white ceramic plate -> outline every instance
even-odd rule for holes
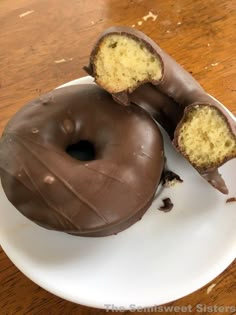
[[[236,203],[226,203],[226,199],[231,196],[236,196],[236,160],[229,161],[221,170],[229,188],[229,196],[225,196],[214,189],[198,175],[196,171],[173,149],[167,137],[165,137],[165,146],[169,167],[180,175],[185,182],[171,188],[165,189],[140,221],[128,229],[115,236],[100,238],[87,238],[77,237],[44,229],[31,222],[18,212],[8,201],[0,187],[0,243],[6,253],[12,261],[22,272],[36,283],[47,290],[65,299],[82,304],[105,309],[105,304],[112,304],[130,309],[132,304],[144,307],[162,304],[182,297],[198,289],[210,281],[220,273],[234,260],[236,252]],[[173,210],[167,214],[157,210],[163,197],[170,197],[174,204]],[[87,77],[67,83],[66,85],[77,84],[92,82],[91,78]]]

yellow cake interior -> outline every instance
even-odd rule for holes
[[[236,157],[236,138],[232,133],[222,114],[215,108],[211,106],[204,105],[202,106],[198,105],[188,112],[187,116],[179,131],[178,140],[178,145],[181,152],[188,156],[191,163],[196,166],[203,168],[207,168],[215,165],[219,165],[228,157]]]
[[[162,75],[162,65],[158,56],[152,53],[145,47],[144,43],[134,39],[126,35],[111,34],[104,37],[99,46],[99,48],[94,60],[95,72],[95,76],[97,83],[111,93],[117,93],[126,90],[133,91],[139,84],[139,82],[146,80],[159,80]]]

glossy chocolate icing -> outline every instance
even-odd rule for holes
[[[134,103],[140,106],[152,115],[166,130],[173,141],[174,146],[179,150],[178,143],[178,131],[182,123],[186,117],[186,112],[190,110],[193,106],[200,105],[207,105],[216,107],[224,118],[232,134],[236,137],[236,125],[235,121],[228,112],[222,106],[219,102],[208,95],[198,82],[182,67],[170,56],[164,51],[150,38],[143,33],[130,27],[119,26],[112,27],[104,31],[99,37],[91,53],[89,66],[84,69],[91,75],[96,77],[94,62],[100,44],[104,37],[114,34],[118,34],[128,36],[142,43],[151,52],[157,55],[162,62],[162,78],[158,81],[140,82],[138,88],[133,91],[126,90],[117,94],[113,94],[113,98],[120,104],[127,105]],[[220,191],[227,194],[228,190],[224,181],[218,171],[218,167],[231,158],[229,158],[213,168],[203,169],[194,166],[199,173],[213,186]]]
[[[153,85],[149,83],[146,83],[135,90],[129,97],[130,102],[135,104],[141,107],[151,115],[167,132],[172,140],[173,140],[176,127],[180,121],[183,116],[184,108],[172,99],[161,92]]]
[[[144,110],[135,105],[124,107],[117,104],[113,101],[110,95],[95,85],[78,85],[55,90],[31,102],[21,109],[10,121],[5,129],[0,142],[0,173],[2,185],[8,199],[21,213],[34,222],[46,228],[83,236],[103,236],[117,233],[128,227],[141,218],[151,203],[160,180],[164,162],[163,141],[159,130],[155,123]],[[85,140],[93,144],[95,151],[95,160],[81,161],[74,158],[66,152],[67,148],[81,140]]]
[[[228,112],[220,104],[220,103],[207,94],[201,97],[201,102],[194,103],[184,107],[177,103],[171,98],[166,95],[160,91],[154,86],[149,83],[143,85],[138,88],[129,96],[131,103],[134,103],[138,105],[148,112],[167,132],[173,141],[174,146],[178,149],[177,138],[178,140],[178,130],[180,127],[186,116],[187,111],[191,110],[192,106],[199,104],[204,104],[215,105],[224,116],[228,123],[231,129],[236,135],[235,128],[235,123]],[[209,182],[212,186],[224,194],[228,194],[228,189],[221,175],[218,170],[218,166],[214,168],[205,169],[195,168],[203,178]]]

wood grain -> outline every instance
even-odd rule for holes
[[[95,2],[82,0],[0,0],[0,135],[9,118],[28,101],[42,93],[50,90],[63,83],[85,75],[82,66],[88,63],[88,56],[94,41],[101,31],[111,25],[132,25],[148,34],[155,40],[181,64],[196,77],[208,92],[217,98],[236,114],[236,82],[235,78],[236,54],[236,34],[235,30],[236,10],[236,2],[232,0],[167,0],[151,1],[131,0],[127,1],[113,0],[96,0]],[[95,314],[107,314],[107,312],[77,305],[63,300],[43,290],[20,273],[0,248],[0,315],[25,314],[80,314],[84,315]],[[203,288],[192,294],[168,305],[193,305],[192,314],[202,314],[193,308],[199,303],[209,305],[217,304],[226,306],[235,305],[236,287],[236,261],[225,272]],[[149,11],[158,16],[154,22],[150,17],[145,21],[142,17],[146,16]],[[217,312],[216,314],[230,314],[230,312]],[[136,312],[132,314],[144,314],[145,312]],[[171,314],[165,311],[161,314]],[[24,13],[34,11],[29,14]]]

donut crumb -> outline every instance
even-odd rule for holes
[[[236,202],[236,197],[230,197],[232,198],[228,198],[226,201],[226,203]]]
[[[44,183],[49,184],[51,185],[55,180],[55,179],[52,175],[48,175],[44,177]]]
[[[65,119],[63,123],[63,127],[65,131],[65,132],[69,134],[74,132],[74,125],[72,121],[68,119]]]
[[[31,131],[33,134],[36,134],[40,131],[36,128],[32,128]]]
[[[178,183],[182,183],[183,181],[180,177],[180,176],[173,172],[169,170],[165,170],[162,175],[161,182],[162,182],[162,186],[166,187],[170,187],[174,186]]]
[[[163,203],[163,206],[161,206],[157,209],[164,212],[168,212],[171,211],[174,205],[171,200],[170,198],[164,198],[166,199],[162,199]]]

